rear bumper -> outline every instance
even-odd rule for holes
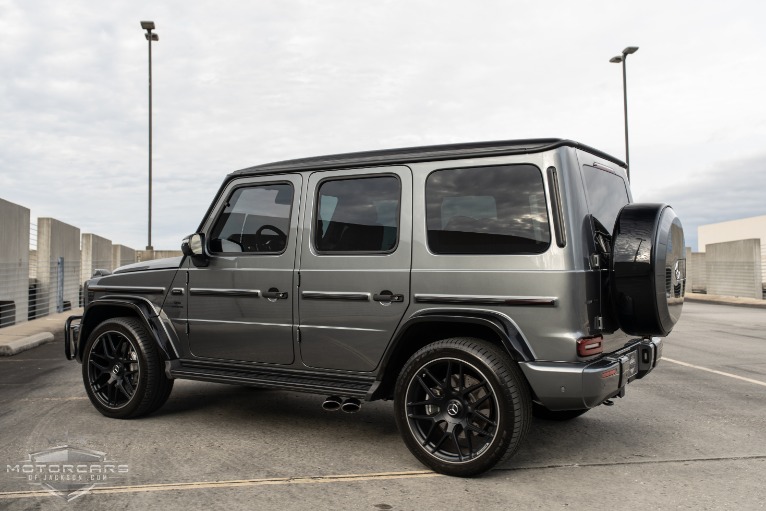
[[[655,368],[662,355],[663,338],[637,340],[618,351],[606,355],[596,361],[580,363],[552,362],[523,362],[519,364],[527,379],[536,397],[543,405],[552,410],[563,410],[592,408],[612,397],[624,395],[627,384],[636,379],[642,378]]]

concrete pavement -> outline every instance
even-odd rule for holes
[[[750,298],[715,295],[692,293],[685,296],[685,301],[716,304],[738,306],[761,308],[766,308],[766,300],[761,300]]]
[[[54,314],[41,318],[0,329],[0,356],[11,356],[54,340],[56,334],[63,332],[66,319],[70,316],[82,314],[83,308],[78,308],[66,312]]]
[[[766,500],[766,406],[766,315],[757,309],[690,302],[664,348],[663,361],[650,375],[629,385],[624,399],[614,399],[614,406],[601,406],[576,419],[561,423],[536,419],[520,451],[505,464],[477,479],[450,478],[429,472],[408,452],[397,431],[390,402],[365,403],[358,413],[327,412],[321,408],[322,396],[177,379],[169,401],[158,412],[137,420],[123,421],[102,417],[89,402],[83,385],[82,366],[64,359],[61,347],[62,337],[19,356],[0,358],[0,468],[0,510],[138,510],[243,509],[391,511],[441,509],[592,509],[606,506],[612,511],[644,509],[762,509]],[[30,453],[65,445],[106,453],[108,460],[129,466],[125,476],[101,485],[69,504],[7,469],[30,458]]]

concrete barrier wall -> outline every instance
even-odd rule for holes
[[[137,261],[144,261],[167,258],[178,257],[183,255],[181,250],[140,250],[136,251]]]
[[[40,313],[45,314],[57,312],[57,307],[59,291],[63,294],[63,300],[75,307],[79,305],[79,291],[81,271],[80,229],[52,218],[39,218],[37,226],[37,278],[40,290],[48,303],[39,303]],[[63,266],[59,266],[59,258],[63,258]],[[63,283],[59,277],[63,277]]]
[[[29,243],[30,239],[30,210],[19,205],[0,199],[0,327],[26,321],[28,310]]]
[[[129,264],[137,262],[135,250],[126,246],[117,244],[112,246],[112,259],[113,269]]]
[[[109,240],[91,233],[86,233],[82,235],[82,248],[81,263],[82,267],[81,282],[88,280],[93,274],[94,270],[98,269],[113,270],[113,249],[112,242]]]
[[[760,257],[761,261],[762,283],[766,289],[766,215],[753,217],[699,226],[698,229],[698,244],[701,249],[705,250],[706,245],[710,244],[756,238],[760,239],[762,251]]]
[[[748,239],[737,241],[708,244],[706,247],[705,264],[706,262],[707,294],[745,297],[763,299],[762,283],[761,252],[760,239]]]

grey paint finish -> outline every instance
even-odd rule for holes
[[[150,302],[157,311],[161,309],[168,291],[178,270],[178,266],[150,271],[114,274],[88,281],[88,291],[94,293],[94,300],[108,296],[113,298],[123,296],[138,296]]]
[[[163,293],[145,297],[160,305],[165,295],[166,324],[175,329],[181,359],[217,364],[245,366],[267,372],[269,366],[321,375],[329,379],[341,374],[380,375],[395,334],[404,321],[419,320],[435,311],[440,315],[501,316],[513,341],[522,344],[529,356],[525,372],[535,391],[552,382],[565,380],[572,392],[583,394],[582,368],[588,361],[577,356],[576,339],[597,334],[596,319],[603,314],[599,272],[589,257],[596,251],[580,166],[597,164],[621,171],[613,162],[565,144],[545,151],[477,157],[465,153],[462,159],[414,162],[408,165],[334,169],[295,166],[270,175],[263,169],[229,176],[199,230],[209,234],[232,189],[243,185],[291,182],[294,193],[285,252],[277,255],[237,254],[210,255],[208,267],[197,267],[185,261],[180,272],[170,268],[179,261],[164,263],[168,270],[144,271],[135,266],[126,280],[101,280],[99,286],[160,287],[157,277],[167,271],[169,276],[162,280]],[[540,172],[551,233],[551,246],[541,255],[436,255],[429,250],[425,213],[425,185],[428,174],[441,169],[521,164],[534,165]],[[392,253],[317,253],[312,240],[317,189],[325,179],[393,175],[401,182],[398,242]],[[554,228],[549,167],[557,169],[561,229]],[[605,335],[605,352],[619,348],[629,339],[620,332]],[[275,290],[288,294],[280,299],[264,297]],[[386,292],[397,296],[396,300],[375,299]],[[558,232],[566,237],[564,247],[555,242]]]
[[[206,220],[205,232],[210,232],[212,225],[235,186],[257,185],[287,181],[293,185],[293,201],[286,249],[280,254],[210,255],[208,267],[190,267],[188,271],[188,310],[189,348],[193,357],[282,364],[291,364],[294,359],[293,326],[293,300],[270,300],[260,296],[264,291],[275,290],[292,293],[294,284],[296,240],[302,178],[298,175],[244,179],[230,184],[219,197],[212,215]]]
[[[397,166],[383,168],[314,173],[309,177],[309,190],[304,212],[302,248],[300,262],[301,288],[309,294],[300,293],[299,316],[301,332],[300,352],[303,363],[310,367],[362,371],[372,371],[377,367],[396,327],[407,309],[410,294],[411,232],[410,216],[412,209],[412,177],[408,167]],[[386,254],[319,255],[314,248],[311,238],[316,185],[326,178],[375,175],[397,175],[401,185],[399,240],[394,252]],[[385,303],[372,300],[371,296],[386,291],[405,296],[402,302]],[[322,290],[318,296],[315,290]]]

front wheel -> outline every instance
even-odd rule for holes
[[[483,473],[513,455],[518,449],[529,428],[531,413],[531,399],[527,384],[519,368],[503,350],[483,340],[471,338],[452,338],[430,344],[415,353],[406,364],[398,378],[395,393],[395,415],[398,427],[406,445],[421,462],[436,471],[448,475],[468,477]]]
[[[106,320],[97,326],[89,337],[83,352],[82,374],[87,394],[93,404],[100,413],[111,418],[128,419],[151,413],[164,404],[172,390],[173,380],[166,377],[163,371],[162,362],[156,346],[141,322],[135,318],[115,318]]]

